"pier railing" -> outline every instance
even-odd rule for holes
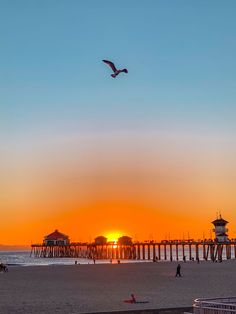
[[[229,297],[225,298],[220,298],[202,299],[198,299],[194,300],[193,309],[194,314],[225,314],[236,313],[236,297]]]

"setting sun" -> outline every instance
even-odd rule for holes
[[[113,242],[117,243],[118,239],[123,235],[119,232],[109,232],[105,235],[106,237],[108,242]]]

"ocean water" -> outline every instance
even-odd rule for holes
[[[58,265],[74,265],[76,260],[78,264],[93,264],[93,260],[91,260],[84,258],[40,258],[30,257],[30,251],[0,251],[0,262],[12,266],[37,266]],[[95,262],[98,263],[106,263],[110,262],[108,260],[100,261],[99,260]]]
[[[40,258],[30,257],[30,251],[0,251],[0,264],[1,262],[10,266],[37,266],[60,265],[74,265],[76,261],[79,264],[94,264],[93,260],[85,258],[67,258],[69,257],[63,258]],[[96,260],[96,264],[110,264],[110,260]],[[122,263],[130,263],[139,262],[141,261],[135,260],[122,260]],[[117,263],[117,260],[113,259],[111,263]],[[145,262],[150,262],[150,260],[145,260]]]
[[[0,251],[0,262],[10,265],[15,266],[35,266],[58,265],[73,265],[77,261],[78,264],[93,264],[93,260],[85,258],[35,258],[34,256],[30,257],[30,250],[28,251]],[[152,262],[153,257],[151,252],[150,256],[151,260],[122,260],[122,263],[147,262]],[[95,260],[99,264],[110,263],[110,260]],[[185,253],[187,262],[189,259],[189,253],[188,248],[185,248]],[[164,250],[161,250],[161,262],[167,262],[164,259]],[[200,260],[203,260],[202,248],[199,248],[199,256]],[[183,260],[183,252],[179,251],[179,261]],[[167,247],[167,261],[170,260],[170,253]],[[173,261],[176,261],[176,253],[173,249]],[[192,256],[195,260],[195,251],[193,248],[192,252]],[[226,255],[223,250],[223,259],[226,259]],[[231,249],[232,258],[234,258],[234,253]],[[113,259],[112,263],[117,263],[117,260]],[[147,250],[146,252],[146,258],[147,256]]]

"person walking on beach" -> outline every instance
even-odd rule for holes
[[[180,273],[181,267],[181,266],[179,263],[177,266],[176,273],[175,277],[179,277],[177,276],[181,277],[181,271]]]

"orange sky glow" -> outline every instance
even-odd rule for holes
[[[235,165],[233,161],[233,148],[229,151],[225,151],[218,147],[218,139],[201,139],[194,137],[179,138],[168,134],[142,136],[135,134],[126,136],[120,135],[95,135],[84,138],[69,138],[56,142],[44,142],[22,147],[20,154],[11,160],[5,158],[2,169],[0,203],[2,215],[0,222],[1,244],[27,244],[42,242],[44,236],[56,229],[69,235],[72,241],[92,241],[96,236],[117,233],[130,236],[135,240],[153,240],[211,237],[211,221],[215,219],[217,210],[221,209],[222,216],[229,221],[229,235],[236,238],[236,216],[235,211],[236,199],[233,187],[233,173],[235,173]]]

